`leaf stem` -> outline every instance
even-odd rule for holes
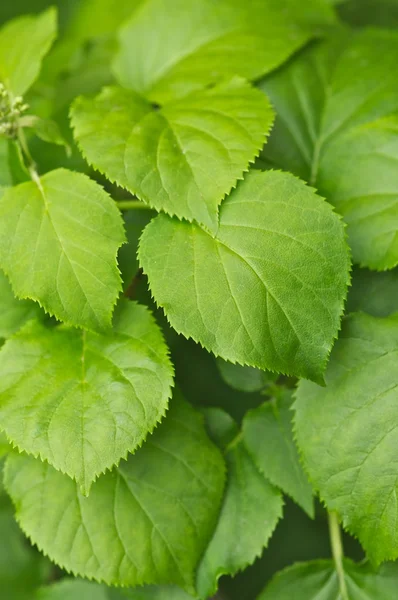
[[[116,203],[118,208],[122,211],[125,210],[153,210],[150,206],[139,200],[126,200],[124,201],[119,201]]]
[[[342,600],[349,600],[348,592],[346,584],[343,562],[344,553],[343,549],[340,525],[337,514],[331,511],[328,515],[329,530],[332,552],[337,574],[338,578],[341,596]]]

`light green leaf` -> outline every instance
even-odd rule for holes
[[[339,587],[338,578],[332,561],[323,560],[304,563],[298,563],[276,574],[271,582],[259,596],[257,600],[291,600],[294,596],[294,600],[341,600],[342,596]],[[384,565],[376,572],[368,563],[356,564],[346,558],[344,562],[344,572],[348,595],[348,600],[391,600],[395,596],[398,583],[398,570],[397,565],[393,564]]]
[[[383,317],[388,316],[398,311],[398,268],[384,272],[372,272],[367,269],[355,268],[352,274],[352,284],[349,290],[347,302],[347,312],[357,312],[362,311],[378,317]]]
[[[0,459],[4,457],[11,450],[11,446],[8,441],[4,432],[0,432]],[[0,490],[1,492],[1,488],[0,486]]]
[[[84,493],[88,493],[92,483],[97,477],[139,446],[166,413],[173,380],[173,370],[162,335],[152,316],[146,308],[125,300],[116,312],[113,331],[103,336],[64,326],[48,329],[36,322],[31,322],[3,346],[0,352],[0,425],[12,442],[22,450],[46,460],[57,469],[75,479]]]
[[[392,317],[381,319],[362,314],[352,316],[346,320],[340,337],[334,349],[325,375],[326,387],[322,388],[309,382],[301,381],[297,391],[295,426],[296,439],[303,456],[306,469],[315,487],[319,491],[329,510],[335,510],[342,518],[344,526],[357,536],[375,563],[398,557],[398,536],[396,496],[398,489],[396,470],[396,450],[398,442],[398,376],[396,367],[398,352],[398,318]]]
[[[5,187],[11,186],[29,180],[29,174],[23,162],[23,159],[20,147],[16,142],[5,137],[0,136],[0,186]]]
[[[31,301],[23,300],[19,300],[15,298],[8,280],[4,273],[0,271],[0,338],[7,338],[13,335],[24,323],[30,319],[40,315],[40,310],[38,306]]]
[[[217,229],[218,207],[224,197],[242,176],[261,149],[274,118],[273,110],[265,96],[240,78],[234,78],[230,81],[191,95],[157,110],[135,93],[117,88],[105,88],[95,100],[80,98],[72,106],[71,117],[76,139],[88,162],[105,174],[108,178],[124,187],[154,208],[190,221],[195,220],[213,230]]]
[[[224,574],[233,575],[255,561],[267,544],[282,514],[283,500],[280,492],[263,477],[257,469],[240,438],[239,436],[225,448],[228,471],[228,480],[223,503],[217,526],[198,569],[197,580],[197,587],[200,598],[206,599],[216,592],[218,579]],[[213,412],[206,415],[212,430],[221,428],[218,424],[220,415]],[[221,426],[225,424],[222,411],[218,411],[221,415]]]
[[[17,96],[25,94],[39,75],[42,61],[49,50],[56,36],[57,30],[57,17],[55,8],[51,8],[37,16],[23,16],[6,23],[0,30],[0,80],[12,94]]]
[[[172,326],[179,332],[200,342],[204,347],[227,360],[265,369],[321,380],[331,346],[338,330],[348,279],[349,260],[342,223],[327,204],[302,182],[287,173],[252,171],[231,195],[222,203],[218,233],[213,237],[198,226],[159,215],[145,229],[140,243],[139,254],[140,263],[148,276],[151,289],[156,302],[163,308]]]
[[[250,393],[264,390],[268,385],[276,380],[277,376],[273,373],[254,368],[252,367],[235,364],[225,361],[220,358],[216,358],[216,364],[223,379],[228,385],[237,390]]]
[[[378,30],[369,30],[359,34],[336,34],[332,42],[310,49],[302,54],[287,67],[264,81],[261,87],[270,97],[278,114],[273,135],[265,149],[264,158],[305,178],[321,192],[344,217],[348,225],[349,241],[355,262],[373,269],[383,270],[398,265],[398,222],[397,218],[398,192],[397,163],[398,159],[398,82],[395,71],[398,60],[398,32]]]
[[[0,199],[0,266],[8,275],[15,293],[19,298],[30,298],[39,302],[47,312],[68,323],[100,331],[110,327],[112,311],[122,285],[116,261],[117,250],[125,240],[121,216],[115,204],[100,186],[84,175],[58,168],[39,179],[7,190]]]
[[[244,442],[254,462],[264,476],[276,486],[295,500],[307,513],[310,517],[314,518],[314,509],[312,489],[301,466],[297,449],[293,437],[292,427],[291,396],[289,391],[279,398],[268,401],[259,407],[250,411],[245,415],[242,427]]]
[[[111,472],[104,475],[93,485],[89,497],[83,497],[72,480],[41,461],[25,455],[12,454],[7,459],[5,484],[17,509],[16,517],[25,533],[53,560],[76,575],[81,575],[111,584],[132,586],[146,584],[178,584],[192,592],[195,570],[213,530],[221,499],[224,477],[223,461],[219,452],[205,434],[202,419],[190,406],[175,398],[167,418],[137,452]]]
[[[117,78],[122,85],[147,96],[150,100],[163,103],[234,75],[239,75],[248,79],[256,79],[279,65],[301,46],[320,31],[321,26],[333,24],[335,12],[322,0],[311,0],[299,4],[294,0],[218,0],[216,4],[211,0],[179,0],[166,4],[161,0],[148,0],[132,16],[120,33],[120,50],[115,62],[114,69]]]
[[[57,122],[50,119],[44,119],[37,117],[23,117],[20,121],[20,126],[22,120],[23,126],[32,127],[33,130],[37,137],[46,142],[57,145],[64,146],[69,157],[71,150],[68,144],[61,131]]]

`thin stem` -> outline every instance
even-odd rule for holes
[[[118,208],[123,211],[124,210],[152,210],[150,206],[138,200],[126,200],[124,201],[119,201],[116,203]]]
[[[349,600],[348,592],[346,584],[343,562],[344,554],[342,542],[341,531],[339,521],[336,513],[331,511],[328,515],[329,531],[330,535],[331,547],[334,561],[338,578],[341,596],[342,600]]]

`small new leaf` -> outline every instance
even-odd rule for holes
[[[276,574],[270,583],[260,595],[257,600],[291,600],[293,591],[295,600],[342,600],[343,596],[339,584],[338,577],[332,561],[323,560],[304,563],[298,563]],[[348,595],[344,596],[348,600],[392,600],[396,593],[398,582],[398,569],[396,564],[383,565],[380,569],[375,570],[367,562],[356,564],[346,558],[343,563],[345,581]]]
[[[38,456],[77,481],[83,492],[87,494],[93,481],[102,473],[138,447],[162,418],[167,408],[173,380],[173,371],[161,333],[149,311],[142,306],[125,301],[116,312],[113,331],[105,335],[83,332],[65,325],[49,329],[36,322],[29,323],[11,340],[3,346],[0,352],[0,426],[14,445],[30,454]]]
[[[46,463],[29,456],[14,453],[8,457],[5,472],[5,485],[17,508],[17,519],[25,533],[54,561],[74,574],[104,582],[109,585],[134,586],[146,584],[174,584],[182,586],[192,594],[195,570],[213,530],[221,499],[224,480],[224,467],[221,455],[205,434],[202,418],[189,406],[176,397],[166,419],[138,451],[111,472],[102,476],[93,486],[89,497],[82,496],[75,482]]]
[[[172,326],[178,331],[200,343],[209,350],[229,361],[321,381],[328,355],[338,330],[349,278],[349,257],[342,223],[327,204],[302,182],[288,173],[252,171],[221,205],[219,230],[214,237],[198,226],[159,215],[145,229],[140,243],[139,260],[148,278],[155,301],[163,308]]]
[[[115,204],[100,186],[84,175],[59,168],[38,179],[6,190],[0,198],[0,266],[9,277],[15,294],[20,298],[28,298],[38,301],[46,311],[65,322],[93,330],[102,331],[110,328],[112,312],[121,288],[121,280],[116,260],[118,250],[125,240],[122,218]]]
[[[293,437],[292,427],[291,392],[286,392],[282,397],[266,402],[259,407],[250,411],[245,415],[242,428],[244,442],[256,465],[266,478],[294,499],[307,513],[310,517],[314,518],[314,509],[312,489],[301,466],[297,449]]]
[[[37,16],[22,16],[5,24],[0,30],[0,80],[14,96],[23,96],[38,77],[43,59],[49,50],[57,34],[57,14],[55,8],[51,8]]]
[[[135,93],[118,88],[105,88],[96,99],[79,98],[72,107],[71,116],[75,137],[88,162],[105,174],[108,178],[124,187],[154,208],[190,221],[195,220],[213,231],[217,229],[219,205],[258,154],[273,123],[274,113],[266,97],[239,77],[171,103],[156,111],[150,104]]]

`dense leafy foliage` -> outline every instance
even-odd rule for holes
[[[0,518],[0,591],[6,600],[291,600],[393,600],[398,586],[397,430],[398,284],[398,41],[396,0],[216,0],[57,0],[17,0],[0,4]]]

